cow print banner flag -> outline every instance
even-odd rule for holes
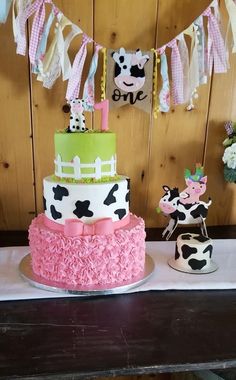
[[[109,99],[110,109],[120,107],[129,104],[149,113],[151,112],[152,105],[153,67],[153,54],[151,51],[143,52],[138,49],[135,51],[127,51],[123,48],[118,49],[120,50],[115,51],[111,49],[107,49],[107,67],[106,90],[106,98]]]

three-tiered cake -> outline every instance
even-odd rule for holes
[[[29,229],[29,239],[33,272],[46,280],[65,284],[70,287],[77,286],[90,286],[110,284],[120,284],[136,278],[143,273],[145,265],[145,237],[144,220],[130,213],[129,208],[130,179],[116,174],[116,135],[109,131],[99,131],[91,130],[83,133],[66,133],[69,131],[60,131],[55,133],[55,174],[45,178],[43,182],[44,204],[45,212],[37,216],[32,222]]]

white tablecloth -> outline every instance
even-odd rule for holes
[[[151,277],[143,284],[136,288],[129,290],[129,292],[136,292],[152,290],[171,290],[224,289],[236,289],[236,239],[231,239],[227,240],[214,240],[213,260],[218,264],[219,268],[217,271],[209,274],[191,274],[179,272],[169,267],[167,260],[174,256],[175,242],[146,242],[146,251],[153,259],[155,263],[155,269]],[[0,301],[10,300],[48,298],[69,297],[74,297],[74,295],[70,295],[46,291],[34,287],[21,278],[18,267],[22,258],[29,253],[29,247],[9,247],[5,248],[0,248]]]

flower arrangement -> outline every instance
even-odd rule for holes
[[[223,145],[225,149],[222,159],[224,163],[224,176],[226,181],[236,183],[236,123],[231,122],[233,121],[229,121],[225,123],[225,129],[228,136],[228,137],[224,140]]]

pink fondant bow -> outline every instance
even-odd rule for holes
[[[130,223],[130,214],[127,214],[125,217],[118,221],[114,221],[110,218],[104,218],[97,221],[92,224],[84,224],[81,220],[73,219],[66,219],[65,224],[61,224],[51,220],[44,215],[44,224],[49,228],[56,231],[63,232],[65,236],[72,237],[83,235],[105,235],[113,233],[117,229],[124,227]]]
[[[113,222],[111,218],[105,218],[99,220],[92,224],[86,224],[81,221],[73,219],[69,219],[65,220],[64,230],[64,234],[67,236],[71,236],[71,237],[79,235],[105,235],[110,234],[114,232],[114,226]]]

